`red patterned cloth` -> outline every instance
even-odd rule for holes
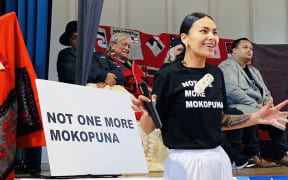
[[[128,29],[106,26],[100,26],[97,37],[95,47],[95,51],[102,51],[107,52],[108,43],[110,39],[112,34],[116,32],[123,32],[127,33],[131,36],[133,44],[137,44],[138,51],[131,47],[131,51],[137,51],[134,59],[133,54],[131,59],[135,61],[137,65],[143,73],[146,78],[150,84],[153,84],[154,75],[159,69],[163,64],[167,55],[169,49],[173,43],[173,38],[180,36],[176,34],[163,33],[159,35],[153,35],[144,33],[140,31]],[[219,48],[216,49],[214,57],[206,60],[209,64],[217,65],[224,60],[228,58],[228,54],[232,53],[232,42],[235,40],[229,39],[219,39]],[[139,59],[139,55],[140,53],[143,59]]]
[[[131,93],[136,97],[137,97],[141,94],[140,93],[138,86],[138,82],[139,83],[143,81],[147,81],[142,71],[135,62],[135,61],[132,62],[131,69],[126,67],[125,67],[124,63],[120,62],[117,58],[114,57],[114,55],[111,55],[111,59],[115,61],[117,63],[122,66],[123,69],[122,72],[124,76],[124,85],[125,89],[129,91]],[[147,86],[151,88],[152,87],[148,84]]]
[[[16,148],[31,147],[41,146],[45,145],[45,141],[40,113],[40,109],[38,97],[36,89],[35,79],[37,78],[23,39],[15,12],[0,16],[0,128],[0,179],[13,179],[14,175],[13,166]],[[17,133],[17,139],[16,136],[16,131]]]

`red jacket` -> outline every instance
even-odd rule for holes
[[[138,97],[140,94],[139,87],[138,89],[138,84],[143,81],[148,82],[145,77],[142,71],[137,64],[133,60],[132,63],[131,68],[128,68],[126,64],[120,61],[112,55],[111,54],[111,59],[118,63],[118,64],[122,66],[122,72],[124,76],[124,87],[131,93],[136,97]],[[151,85],[147,84],[148,88],[151,88]]]

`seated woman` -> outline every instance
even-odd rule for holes
[[[110,40],[109,47],[107,53],[110,58],[121,66],[122,72],[124,76],[124,87],[131,93],[136,97],[138,97],[140,93],[137,87],[138,83],[145,81],[147,84],[149,89],[150,86],[143,73],[140,68],[139,68],[135,62],[128,59],[128,55],[130,51],[131,43],[131,39],[129,35],[125,33],[116,33],[114,34],[113,34]]]
[[[58,55],[57,66],[58,77],[60,82],[70,83],[74,84],[75,80],[76,59],[77,39],[77,21],[70,21],[66,26],[65,32],[61,35],[59,40],[61,44],[67,46],[71,46],[60,51]],[[105,53],[99,52],[95,52],[97,53],[93,53],[93,58],[91,63],[91,67],[88,78],[87,83],[97,83],[97,87],[103,87],[107,85],[111,86],[116,85],[123,85],[124,77],[120,67],[118,64],[108,58]]]
[[[111,59],[121,65],[122,71],[124,75],[124,87],[137,98],[140,94],[140,93],[137,87],[138,83],[145,81],[149,89],[152,86],[149,84],[140,68],[139,68],[135,62],[128,59],[128,55],[130,51],[131,39],[129,35],[125,33],[116,33],[110,38],[109,48],[107,53]],[[164,162],[169,154],[169,151],[163,144],[160,131],[156,130],[152,133],[148,135],[139,128],[141,138],[144,152],[146,158],[147,164],[149,171],[163,171]],[[139,120],[142,114],[139,112],[135,112],[136,119]]]

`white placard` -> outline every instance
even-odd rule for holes
[[[44,129],[46,141],[51,174],[53,176],[84,175],[90,174],[97,175],[106,175],[134,173],[147,173],[148,171],[135,116],[131,106],[131,100],[128,93],[118,92],[114,91],[82,86],[37,79],[36,82],[39,98]]]

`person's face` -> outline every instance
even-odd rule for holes
[[[182,42],[185,44],[187,53],[191,53],[196,56],[206,58],[210,58],[214,56],[215,49],[218,45],[219,40],[217,27],[214,21],[208,17],[204,17],[194,22],[194,23],[190,29],[188,35],[183,33],[181,35]]]
[[[72,33],[69,39],[71,47],[76,48],[77,48],[77,34],[78,36],[77,32],[73,32],[75,33]]]
[[[238,47],[233,49],[233,54],[236,58],[237,59],[243,61],[243,63],[247,63],[252,59],[253,53],[253,47],[251,43],[249,41],[245,40],[241,40],[238,45]]]
[[[122,59],[127,59],[128,57],[128,55],[130,51],[131,43],[131,39],[129,38],[125,38],[127,39],[124,39],[114,44],[114,42],[111,46],[111,47],[115,53],[115,55],[121,58]]]

